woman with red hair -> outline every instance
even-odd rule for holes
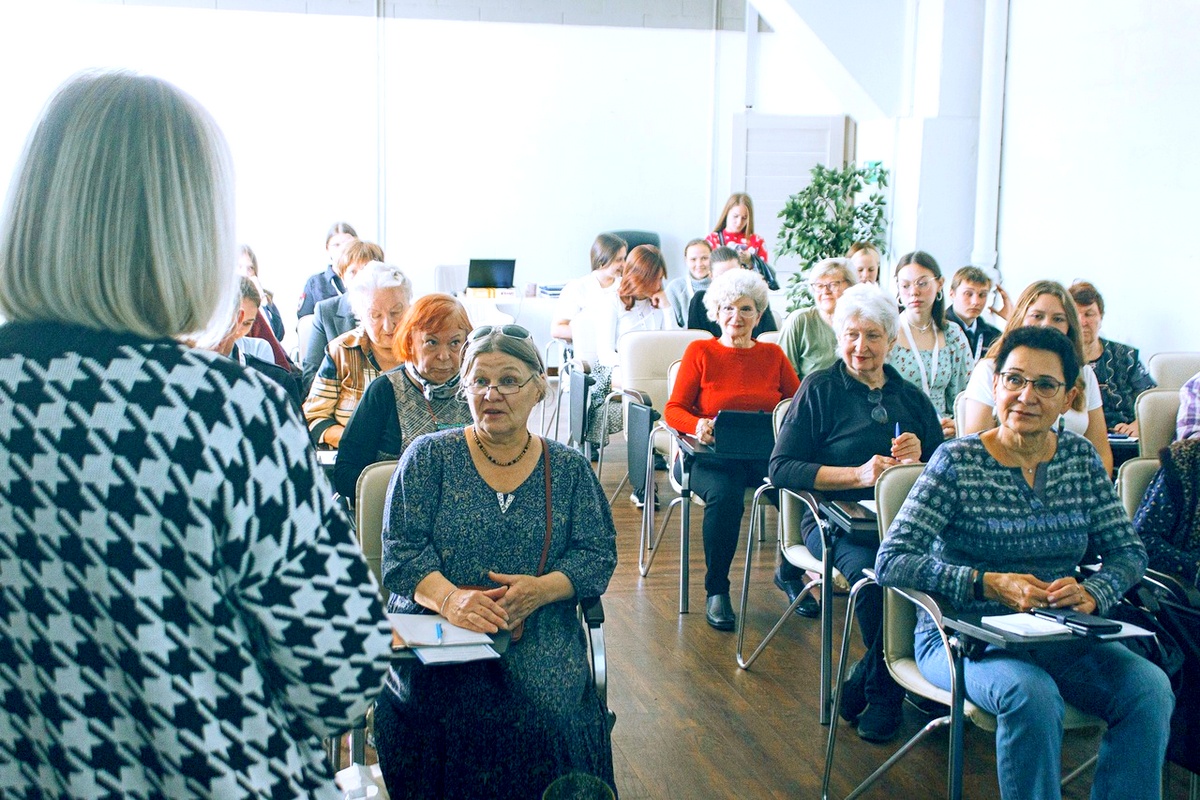
[[[364,393],[342,436],[333,476],[334,486],[343,497],[353,498],[358,477],[368,465],[380,461],[397,459],[416,437],[439,430],[462,427],[471,421],[469,409],[458,393],[459,371],[464,344],[472,326],[463,305],[449,294],[431,294],[420,298],[408,309],[393,340],[393,352],[401,364],[372,381]]]
[[[678,324],[664,289],[667,272],[665,260],[659,248],[651,245],[641,245],[633,249],[626,259],[624,271],[615,296],[604,297],[596,315],[596,356],[600,366],[612,369],[618,366],[617,344],[621,336],[631,331],[653,331],[678,328]]]

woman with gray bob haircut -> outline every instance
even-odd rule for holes
[[[515,325],[500,325],[496,326],[482,326],[473,331],[464,352],[460,372],[460,393],[465,395],[468,391],[467,378],[479,356],[488,353],[498,353],[512,357],[526,366],[530,371],[532,381],[538,392],[538,402],[544,399],[549,391],[545,367],[535,342],[525,329]],[[524,336],[518,335],[522,331],[526,331]]]
[[[739,298],[744,297],[751,299],[759,316],[765,312],[768,306],[768,288],[764,279],[756,272],[743,269],[734,269],[715,277],[704,295],[704,303],[709,319],[715,322],[719,322],[718,316],[720,308],[724,305],[730,305]]]
[[[319,740],[361,723],[390,657],[390,633],[374,582],[308,443],[304,427],[281,389],[233,360],[176,341],[206,328],[224,331],[236,308],[232,186],[227,147],[214,121],[194,99],[165,81],[126,73],[91,73],[73,78],[58,91],[38,120],[17,170],[0,230],[0,306],[10,321],[0,327],[0,409],[0,463],[19,480],[0,480],[0,563],[72,562],[53,582],[0,581],[0,639],[7,647],[0,677],[3,783],[5,796],[94,797],[111,793],[110,772],[125,797],[268,795],[336,798]],[[271,731],[270,741],[251,735],[220,746],[186,731]]]
[[[841,337],[848,322],[853,320],[876,325],[885,333],[889,343],[894,342],[897,334],[899,314],[894,299],[886,296],[876,284],[860,284],[847,289],[839,299],[832,320],[834,330]]]
[[[814,290],[815,296],[815,285],[829,279],[835,279],[843,281],[847,287],[856,285],[858,281],[848,258],[827,258],[816,263],[810,272],[809,279],[810,289]]]

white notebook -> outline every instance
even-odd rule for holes
[[[1066,625],[1028,613],[1014,613],[1005,615],[987,616],[982,617],[981,621],[984,625],[1008,632],[1027,637],[1050,636],[1073,632]]]

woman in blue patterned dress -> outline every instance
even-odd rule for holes
[[[881,585],[911,587],[945,596],[961,611],[995,614],[1049,607],[1104,615],[1141,576],[1146,566],[1146,550],[1134,532],[1097,453],[1085,438],[1069,431],[1054,433],[1059,415],[1073,402],[1080,368],[1073,343],[1052,328],[1025,327],[1008,332],[997,354],[993,386],[1000,427],[942,444],[910,492],[880,548],[876,566]],[[1117,642],[1080,642],[1018,652],[988,648],[981,657],[965,661],[967,698],[997,717],[997,767],[1002,798],[1058,798],[1064,701],[1106,721],[1091,797],[1158,799],[1173,699],[1168,679],[1160,669]],[[949,664],[934,622],[922,611],[916,627],[915,646],[918,668],[929,681],[947,690],[950,686]],[[1079,564],[1101,561],[1102,567],[1081,580],[1076,574]]]
[[[605,711],[591,684],[583,631],[576,616],[575,597],[603,594],[616,563],[615,532],[605,496],[587,461],[578,452],[528,433],[529,414],[546,393],[545,371],[533,340],[523,327],[484,326],[471,333],[460,374],[474,424],[420,437],[407,449],[392,482],[384,522],[382,568],[384,585],[394,593],[388,607],[395,612],[439,611],[453,624],[485,633],[510,632],[513,640],[502,659],[428,668],[410,661],[394,666],[376,709],[376,740],[385,781],[392,797],[539,798],[547,785],[562,774],[583,771],[613,784],[611,747]]]

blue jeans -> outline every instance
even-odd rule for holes
[[[1118,643],[1081,642],[1017,652],[988,647],[981,659],[965,661],[966,695],[971,701],[997,717],[997,770],[1002,799],[1038,800],[1060,798],[1062,722],[1065,702],[1104,720],[1108,726],[1101,743],[1090,797],[1157,800],[1161,794],[1161,778],[1174,699],[1167,676],[1159,668]],[[951,684],[948,659],[936,630],[916,633],[915,648],[919,671],[932,683],[948,690]]]

